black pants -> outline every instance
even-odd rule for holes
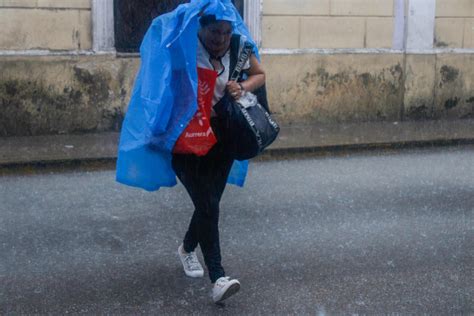
[[[219,204],[226,185],[227,180],[233,161],[229,156],[221,145],[217,143],[206,156],[199,157],[195,155],[181,154],[173,154],[172,166],[176,174],[185,187],[191,198],[195,208],[189,227],[184,239],[184,250],[191,253],[199,244],[202,251],[212,284],[219,278],[225,276],[224,270],[221,264],[221,255],[220,251],[218,223],[219,217]]]

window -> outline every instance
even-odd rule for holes
[[[115,42],[115,48],[117,52],[122,52],[126,53],[133,52],[137,52],[144,35],[152,21],[156,17],[160,15],[171,11],[181,4],[189,2],[189,0],[136,0],[132,1],[128,0],[114,0],[114,20]],[[233,0],[233,2],[243,17],[243,4],[244,0]]]

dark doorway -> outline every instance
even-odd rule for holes
[[[153,19],[162,14],[172,11],[180,4],[189,2],[189,0],[114,0],[115,32],[115,47],[118,52],[138,52],[142,39]],[[243,17],[243,0],[233,0],[233,2]]]

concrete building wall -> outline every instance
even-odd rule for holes
[[[474,54],[370,54],[350,53],[325,55],[306,53],[302,54],[263,54],[262,59],[266,70],[269,101],[277,120],[283,125],[292,125],[351,122],[407,121],[474,118]],[[109,131],[119,131],[126,111],[139,63],[139,58],[116,58],[110,55],[98,56],[86,56],[0,57],[0,107],[0,136],[58,134]]]
[[[436,11],[435,38],[435,46],[438,47],[465,48],[474,48],[474,0],[437,0]]]
[[[293,1],[281,0],[263,0],[262,39],[262,47],[267,48],[391,48],[393,39],[394,17],[394,0],[297,0]]]
[[[262,47],[267,48],[392,48],[396,0],[263,0],[262,35]],[[0,0],[0,50],[28,50],[35,49],[58,50],[88,50],[92,48],[92,33],[91,0]],[[474,0],[436,0],[435,47],[466,48],[474,48]]]
[[[472,21],[474,0],[263,0],[262,19],[255,15],[254,31],[262,35],[262,62],[267,74],[268,95],[272,110],[281,124],[306,124],[381,121],[459,119],[474,118],[474,52],[472,45]],[[138,56],[118,55],[113,50],[113,18],[110,14],[113,0],[0,0],[0,136],[55,134],[119,130],[126,111],[139,61]],[[260,0],[244,0],[257,8]],[[91,34],[94,30],[94,44]]]
[[[13,136],[59,134],[110,131],[119,131],[125,114],[139,62],[139,58],[117,58],[108,55],[98,56],[90,56],[43,56],[39,57],[19,56],[7,56],[0,59],[0,106],[2,110],[0,114],[0,136]]]
[[[0,0],[0,50],[89,50],[92,46],[92,41],[91,0]]]

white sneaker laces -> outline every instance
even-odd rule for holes
[[[187,270],[192,270],[192,271],[201,269],[201,267],[196,254],[194,253],[196,252],[192,252],[190,253],[185,255],[184,262],[185,262],[187,266]]]
[[[218,279],[218,282],[216,282],[217,287],[218,286],[222,286],[229,282],[230,281],[230,277],[226,276],[228,277],[223,277]]]

